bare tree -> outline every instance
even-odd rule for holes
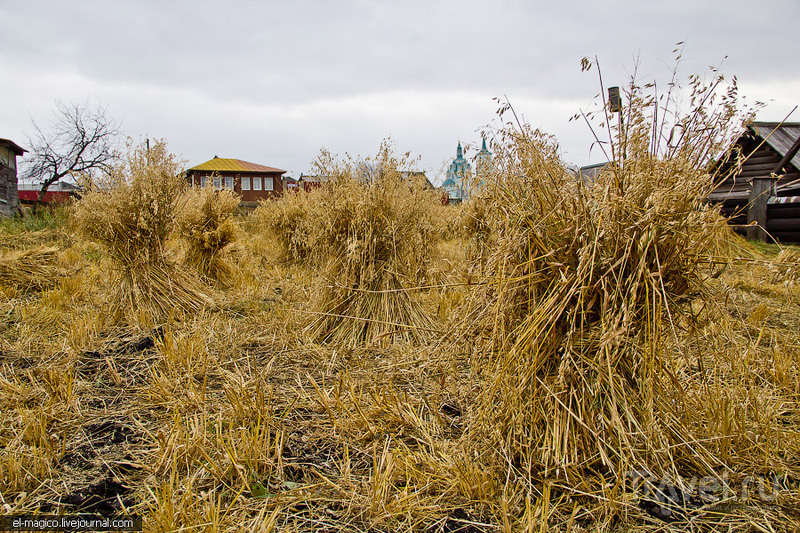
[[[28,137],[29,152],[22,177],[38,181],[42,184],[38,199],[41,203],[49,187],[68,175],[108,169],[116,156],[114,149],[120,132],[118,124],[108,116],[106,108],[100,105],[91,108],[88,104],[66,104],[57,100],[52,127],[48,132],[44,132],[32,119],[34,134]]]

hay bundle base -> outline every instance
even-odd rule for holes
[[[165,261],[140,268],[125,268],[117,273],[114,284],[116,288],[111,296],[113,316],[121,318],[133,310],[145,312],[146,316],[159,320],[184,313],[196,313],[215,306],[215,301],[204,284],[198,278],[169,262]]]
[[[411,284],[402,280],[399,276],[391,272],[371,273],[348,271],[356,265],[349,261],[334,261],[327,268],[328,275],[319,289],[316,304],[320,310],[314,312],[318,317],[309,328],[309,332],[317,339],[336,344],[353,345],[402,340],[418,343],[424,342],[434,330],[434,325],[428,314],[409,289]]]

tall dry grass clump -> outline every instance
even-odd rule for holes
[[[486,198],[492,235],[486,284],[468,304],[466,326],[486,348],[477,362],[484,382],[475,404],[467,439],[469,450],[504,473],[510,464],[525,476],[552,476],[578,481],[588,472],[608,472],[619,481],[628,468],[645,468],[660,475],[680,468],[708,472],[718,463],[691,435],[685,419],[683,391],[676,378],[676,353],[670,351],[670,337],[678,334],[693,298],[703,295],[708,247],[727,231],[724,220],[704,202],[716,179],[705,171],[708,161],[725,149],[738,122],[735,87],[715,101],[723,85],[720,77],[708,84],[691,78],[692,107],[684,114],[657,102],[632,82],[628,89],[624,128],[610,134],[611,162],[593,183],[585,184],[560,161],[556,140],[519,122],[501,132],[495,153],[496,180]]]
[[[423,189],[417,181],[407,178],[408,156],[399,159],[393,155],[388,143],[384,143],[377,157],[363,161],[337,161],[325,153],[318,159],[319,174],[330,177],[322,189],[312,197],[315,217],[310,241],[316,262],[324,271],[313,306],[319,316],[310,327],[310,333],[317,339],[348,345],[405,340],[419,342],[428,336],[432,323],[414,289],[425,280],[439,227],[435,217],[438,198],[434,193]]]
[[[239,204],[239,198],[232,190],[218,190],[210,185],[203,188],[193,188],[187,191],[180,200],[180,205],[177,218],[177,226],[179,233],[188,245],[185,257],[187,263],[196,269],[201,276],[223,286],[230,284],[234,275],[234,270],[230,255],[230,251],[237,238],[237,228],[233,218],[234,213]]]
[[[184,187],[180,174],[180,163],[174,155],[170,154],[164,141],[159,141],[149,148],[141,144],[131,147],[123,162],[113,168],[108,178],[101,183],[91,185],[85,195],[74,207],[74,217],[78,229],[85,237],[102,245],[117,268],[115,293],[112,298],[115,319],[143,312],[153,319],[160,320],[172,314],[184,312],[196,312],[213,304],[213,300],[197,278],[176,266],[169,258],[165,244],[168,237],[175,227],[176,215],[176,202]]]

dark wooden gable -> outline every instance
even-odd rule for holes
[[[746,223],[745,210],[749,201],[753,180],[760,178],[768,178],[778,169],[774,183],[774,196],[793,196],[800,195],[800,157],[790,153],[795,142],[800,136],[800,123],[777,123],[755,122],[736,140],[730,153],[717,162],[718,176],[726,177],[709,196],[710,201],[721,204],[723,214],[734,217],[733,223]],[[779,170],[778,166],[788,154],[789,158]]]

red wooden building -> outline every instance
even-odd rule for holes
[[[72,184],[64,182],[56,182],[48,187],[48,189],[43,199],[43,203],[50,205],[61,205],[65,204],[74,196],[80,192],[80,188]],[[20,183],[18,186],[18,193],[20,202],[27,204],[34,204],[38,202],[41,185],[32,183]]]
[[[191,168],[186,171],[186,179],[192,186],[201,187],[211,183],[219,189],[230,189],[241,195],[243,204],[253,204],[265,199],[283,194],[283,180],[282,175],[287,171],[236,159],[219,158],[215,156],[213,159]]]

